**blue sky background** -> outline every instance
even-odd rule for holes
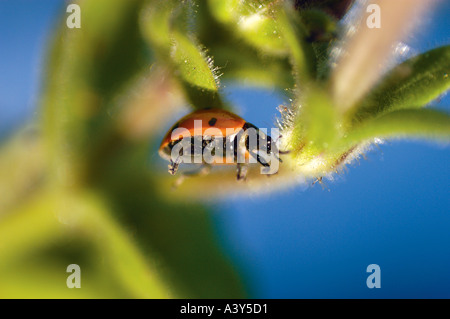
[[[242,273],[255,298],[414,298],[450,298],[450,220],[449,167],[450,147],[421,141],[396,141],[387,143],[367,154],[368,159],[350,166],[347,172],[332,182],[327,182],[328,190],[323,190],[319,184],[313,187],[294,187],[284,192],[257,197],[222,200],[213,218],[221,242]],[[35,114],[47,37],[53,26],[58,12],[64,9],[64,2],[59,0],[0,0],[0,136],[6,134]],[[275,92],[227,86],[227,97],[239,107],[242,116],[257,126],[268,127],[273,123],[274,107],[284,101]],[[416,53],[450,43],[450,2],[443,0],[414,36],[406,41]],[[366,285],[366,267],[373,262],[381,267],[381,289],[368,289]],[[439,101],[440,107],[449,110],[450,99],[448,95]],[[260,112],[251,112],[256,106]]]

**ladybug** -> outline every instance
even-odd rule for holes
[[[268,170],[272,159],[282,162],[278,155],[286,153],[278,150],[271,137],[255,126],[233,113],[222,109],[201,109],[184,116],[171,127],[163,139],[159,148],[159,153],[162,158],[170,161],[168,168],[170,174],[175,175],[181,162],[201,163],[205,166],[225,164],[237,164],[237,180],[242,180],[246,178],[248,164],[252,158]],[[204,156],[209,153],[210,157]]]

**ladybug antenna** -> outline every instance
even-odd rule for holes
[[[282,158],[280,158],[274,153],[275,158],[278,159],[279,162],[284,162],[280,159]],[[280,152],[279,152],[280,154],[282,153]]]
[[[289,151],[284,151],[278,150],[278,153],[281,155],[285,155],[290,153],[292,151],[287,150]],[[280,133],[277,138],[278,139],[273,139],[273,140],[275,144],[276,145],[279,141],[281,137],[282,139],[282,134]],[[281,159],[280,159],[277,157],[280,161],[281,162],[282,162]]]
[[[275,139],[274,140],[275,143],[279,143],[278,142],[282,136],[282,134],[279,134],[277,138]]]

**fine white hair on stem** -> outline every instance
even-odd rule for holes
[[[331,87],[334,101],[342,114],[350,108],[378,81],[384,70],[384,66],[394,54],[394,46],[410,32],[420,19],[420,15],[425,13],[437,0],[372,0],[367,2],[367,7],[374,4],[379,7],[380,27],[368,28],[367,19],[372,13],[363,11],[365,17],[361,19],[353,35],[350,34],[343,48],[331,78]]]

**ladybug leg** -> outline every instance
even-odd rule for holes
[[[187,177],[192,176],[200,176],[209,174],[209,173],[211,170],[211,165],[206,163],[204,163],[199,169],[187,172],[183,172],[182,175],[183,176]]]
[[[170,164],[168,166],[168,171],[171,175],[175,175],[178,169],[179,165],[181,161],[180,157],[177,157],[177,158],[174,163],[174,161],[170,160]]]
[[[201,176],[209,174],[209,173],[211,169],[211,165],[205,163],[197,170],[195,170],[187,172],[182,172],[180,176],[177,179],[172,187],[172,189],[175,189],[181,185],[186,178],[190,177]]]
[[[275,159],[279,161],[279,162],[283,162],[282,161],[275,153],[266,154],[264,151],[264,157],[259,154],[262,151],[249,151],[249,153],[252,157],[256,159],[258,163],[264,167],[266,171],[262,174],[266,174],[268,178],[272,175],[279,173],[278,172],[278,166],[275,167],[275,171],[272,171],[273,167],[271,165]],[[270,165],[267,161],[267,157],[271,158],[270,159]]]
[[[260,156],[258,151],[249,151],[249,153],[252,157],[256,159],[258,163],[265,167],[270,167],[270,165]]]
[[[245,146],[250,155],[257,160],[258,163],[265,167],[270,167],[270,164],[268,162],[267,157],[276,159],[280,162],[282,162],[278,155],[283,153],[278,150],[275,141],[269,136],[264,134],[258,130],[256,135],[257,139],[257,143],[256,146],[251,147],[248,134],[245,138]]]
[[[323,181],[323,177],[319,177],[310,185],[312,186],[316,184],[317,183],[319,183],[322,187],[323,190],[327,189],[329,192],[329,189],[325,183]]]
[[[248,169],[247,165],[243,163],[237,163],[237,180],[245,180],[247,175]]]
[[[278,155],[282,154],[284,153],[277,151],[279,152],[272,152],[270,155],[277,159],[280,163],[284,162],[282,160]]]

